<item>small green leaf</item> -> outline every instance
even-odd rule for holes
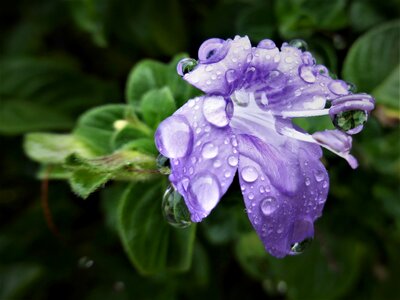
[[[133,265],[137,268],[139,272],[145,275],[157,274],[167,272],[182,272],[188,270],[191,264],[196,225],[192,225],[188,228],[182,229],[175,228],[169,225],[163,218],[161,208],[162,191],[160,182],[151,181],[138,185],[133,185],[127,189],[125,194],[120,202],[118,219],[119,225],[119,233],[124,247]]]
[[[159,62],[151,60],[144,60],[138,63],[132,70],[128,78],[126,89],[126,98],[128,103],[134,106],[138,106],[143,96],[148,92],[157,89],[161,89],[165,87],[169,88],[178,108],[188,100],[193,97],[200,94],[199,91],[194,88],[183,80],[176,72],[176,66],[179,60],[188,56],[181,54],[175,57],[174,57],[170,64],[163,64]]]
[[[79,169],[72,172],[69,178],[69,182],[72,190],[79,196],[85,199],[98,188],[106,183],[110,179],[112,178],[113,174],[111,173],[101,173],[87,169]]]
[[[171,92],[168,87],[164,87],[164,88],[152,90],[146,93],[142,98],[140,104],[140,109],[144,120],[147,124],[153,128],[156,128],[160,122],[174,113],[176,109],[175,102]]]
[[[393,21],[382,25],[369,31],[358,39],[352,46],[345,60],[343,72],[343,77],[357,86],[360,91],[369,92],[376,97],[377,103],[386,104],[394,108],[398,108],[399,94],[399,57],[400,45],[399,41],[400,37],[400,21]]]
[[[97,155],[104,155],[112,152],[111,139],[116,128],[115,127],[116,122],[120,120],[125,120],[125,115],[126,105],[118,104],[113,104],[109,105],[106,105],[94,108],[90,110],[81,116],[75,129],[74,134],[96,151]]]
[[[24,149],[26,153],[31,159],[44,164],[59,164],[64,163],[65,158],[73,153],[77,153],[82,156],[87,157],[93,156],[93,152],[74,136],[69,134],[34,133],[26,134],[24,141]]]

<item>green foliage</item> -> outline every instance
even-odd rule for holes
[[[398,108],[400,95],[399,91],[400,79],[399,59],[400,47],[399,43],[400,35],[400,21],[394,21],[382,25],[368,32],[357,40],[351,48],[346,58],[344,65],[343,74],[346,79],[356,84],[359,90],[370,92],[377,98],[378,103],[388,105],[394,108]],[[378,57],[381,59],[369,59],[373,57]]]
[[[184,229],[180,229],[172,227],[166,223],[161,214],[161,206],[159,201],[162,197],[162,190],[159,182],[150,181],[144,185],[134,185],[127,189],[119,204],[119,214],[118,218],[119,222],[119,233],[125,249],[130,259],[140,273],[148,275],[169,272],[181,272],[189,269],[192,259],[193,244],[194,240],[196,226],[192,225],[188,228]]]

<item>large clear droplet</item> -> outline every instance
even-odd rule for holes
[[[227,125],[228,125],[229,121],[226,109],[227,104],[224,98],[220,96],[211,96],[213,97],[209,97],[205,98],[203,108],[203,114],[207,121],[213,125],[219,127],[223,127]]]
[[[302,241],[303,242],[298,242],[292,245],[291,246],[291,250],[290,254],[293,255],[297,255],[302,253],[310,246],[312,242],[312,238],[308,238]]]
[[[339,129],[343,131],[348,131],[357,127],[364,124],[367,120],[368,117],[366,112],[361,110],[349,110],[351,111],[347,111],[339,113],[334,117],[333,122],[335,126]]]
[[[194,59],[190,58],[186,58],[179,61],[177,67],[177,73],[181,76],[183,76],[188,73],[192,71],[198,64],[198,62]]]
[[[265,198],[261,201],[261,205],[260,207],[262,212],[265,216],[269,216],[273,214],[278,207],[278,204],[276,198],[270,196]]]
[[[298,49],[302,51],[307,51],[308,47],[307,43],[304,40],[300,39],[295,39],[291,41],[290,40],[289,45]]]
[[[220,189],[218,179],[214,175],[206,173],[194,179],[191,185],[191,189],[192,193],[196,196],[196,202],[198,203],[193,203],[193,206],[200,206],[202,210],[206,211],[210,211],[215,207],[218,202],[220,198]]]
[[[243,180],[249,183],[256,181],[258,177],[258,173],[256,169],[254,167],[250,166],[246,167],[244,167],[241,172],[241,176]]]
[[[191,151],[192,147],[193,137],[193,133],[191,128],[187,120],[184,116],[178,115],[173,115],[162,122],[159,126],[156,132],[155,136],[155,140],[157,148],[161,154],[170,158],[180,158],[184,156]]]
[[[180,228],[185,228],[191,225],[190,214],[187,208],[183,198],[175,189],[173,186],[169,186],[166,191],[163,197],[162,202],[162,212],[165,218],[169,224],[175,227]]]
[[[216,157],[218,154],[218,146],[217,146],[210,142],[206,143],[205,143],[202,148],[202,156],[206,159],[210,159]]]
[[[170,168],[170,163],[169,159],[161,154],[157,157],[156,162],[156,164],[157,168],[161,174],[165,175],[169,175],[171,173]]]
[[[313,71],[313,66],[303,65],[301,66],[300,66],[298,71],[299,73],[300,78],[305,82],[308,83],[313,83],[316,81],[316,77]]]

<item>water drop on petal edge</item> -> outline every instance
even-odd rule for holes
[[[166,191],[163,197],[162,202],[162,212],[167,222],[171,225],[178,228],[185,228],[191,225],[190,214],[187,208],[183,198],[176,190],[173,186],[169,186]]]

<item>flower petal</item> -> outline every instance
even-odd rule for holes
[[[200,97],[190,100],[172,116],[161,123],[156,133],[156,144],[160,152],[171,159],[171,173],[169,179],[183,197],[190,212],[192,221],[199,222],[211,212],[230,185],[235,175],[238,164],[238,155],[236,137],[228,126],[221,103],[226,103],[223,97],[219,96],[211,97]],[[187,138],[187,126],[190,130],[191,138]],[[167,156],[171,153],[179,153],[180,155]],[[183,142],[185,150],[179,150]],[[167,143],[170,147],[165,151]],[[180,120],[181,124],[176,125]],[[182,136],[182,141],[178,139]],[[176,144],[177,149],[173,148]]]
[[[286,145],[279,146],[267,144],[255,137],[243,135],[238,135],[240,157],[239,158],[239,178],[245,203],[250,221],[263,242],[267,251],[277,257],[283,257],[291,253],[291,246],[313,236],[314,231],[313,222],[321,215],[328,191],[328,175],[320,160],[320,151],[318,146],[303,142],[287,139]]]
[[[234,40],[228,40],[224,41],[219,39],[211,39],[204,42],[199,50],[199,63],[194,70],[186,74],[183,78],[191,84],[208,94],[220,94],[224,95],[228,94],[247,68],[251,60],[251,44],[247,36],[241,37],[236,36]]]

